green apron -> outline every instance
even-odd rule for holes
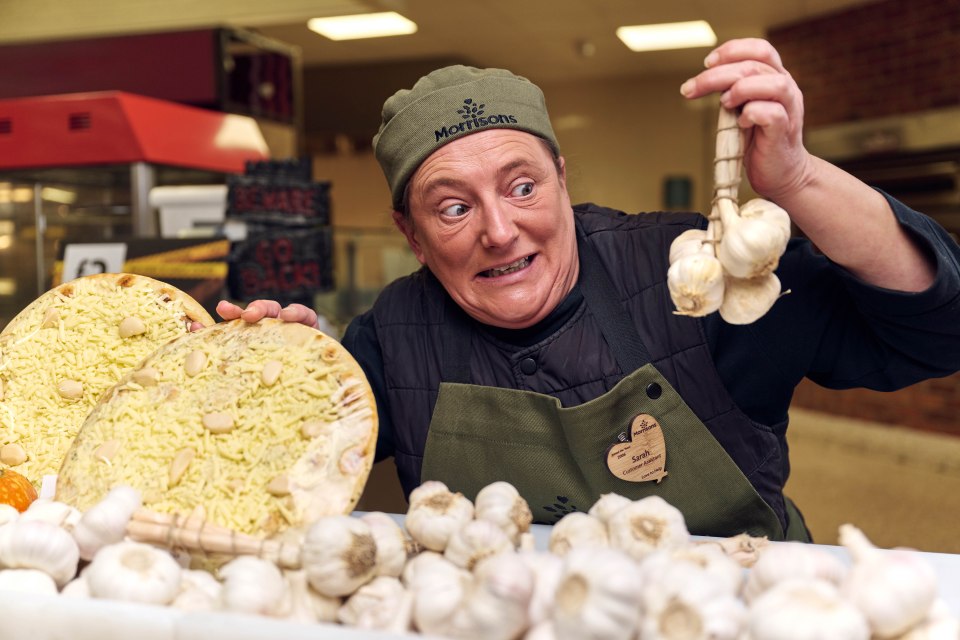
[[[470,328],[465,318],[456,312],[447,330],[443,379],[429,428],[420,480],[439,480],[472,499],[487,484],[502,479],[514,485],[527,500],[537,522],[552,523],[571,511],[586,511],[602,494],[612,492],[634,499],[657,494],[683,512],[690,532],[718,536],[730,536],[745,532],[774,539],[810,540],[799,513],[787,499],[789,525],[785,533],[779,519],[704,425],[651,363],[644,344],[615,294],[612,283],[588,242],[579,242],[583,296],[600,323],[606,342],[616,346],[617,361],[623,371],[633,371],[607,393],[581,405],[565,408],[552,396],[526,391],[469,384]],[[665,443],[666,475],[659,481],[632,482],[613,475],[607,464],[607,451],[630,439],[631,425],[639,414],[651,415],[660,425]]]

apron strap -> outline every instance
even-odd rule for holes
[[[627,375],[651,362],[651,357],[632,321],[619,299],[619,295],[593,246],[589,243],[577,221],[577,239],[580,264],[580,288],[586,302],[596,319],[606,341],[611,347],[621,371]],[[439,282],[431,273],[430,280],[446,301],[445,316],[441,329],[443,359],[441,373],[442,382],[472,384],[470,372],[471,338],[471,321],[464,311],[445,292]]]
[[[581,280],[585,284],[581,288],[583,295],[600,326],[602,334],[614,353],[623,374],[627,375],[651,362],[651,358],[634,324],[619,299],[619,295],[593,246],[588,242],[578,222],[577,233]]]

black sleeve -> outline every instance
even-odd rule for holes
[[[382,355],[371,311],[358,316],[351,321],[346,330],[342,340],[343,345],[357,361],[363,370],[372,389],[376,401],[379,424],[375,460],[379,461],[394,454],[394,444],[392,426],[388,407]]]
[[[791,292],[778,300],[768,314],[752,325],[738,326],[725,324],[716,313],[706,318],[704,324],[717,368],[735,402],[755,421],[770,425],[784,421],[795,387],[804,376],[826,387],[838,389],[861,387],[890,392],[928,378],[950,375],[960,369],[960,247],[938,224],[895,200],[888,199],[898,220],[916,239],[936,264],[936,280],[925,292],[909,293],[887,290],[864,283],[814,250],[808,241],[793,239],[777,270],[783,289]]]

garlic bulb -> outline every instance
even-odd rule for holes
[[[0,527],[0,567],[10,568],[39,569],[52,577],[58,586],[63,586],[76,575],[79,561],[79,551],[76,543],[69,533],[57,526],[40,520],[26,521],[21,519]]]
[[[19,519],[20,513],[15,507],[7,504],[0,504],[0,526],[1,526]]]
[[[724,272],[720,261],[713,255],[712,248],[707,252],[703,251],[681,257],[669,267],[667,274],[667,285],[678,315],[682,315],[698,317],[707,315],[719,309],[724,299]]]
[[[719,309],[720,316],[728,323],[738,325],[749,324],[756,321],[768,312],[781,295],[781,284],[779,279],[773,272],[763,276],[747,279],[727,277],[725,281],[724,297]]]
[[[605,547],[609,546],[607,527],[599,520],[588,514],[580,512],[573,512],[567,514],[552,527],[549,537],[548,548],[551,552],[559,556],[563,556],[573,548],[582,547]]]
[[[280,569],[271,562],[251,556],[241,556],[232,560],[220,568],[219,572],[222,582],[219,601],[223,610],[277,617],[284,617],[289,613],[290,603],[287,592],[287,584]]]
[[[695,254],[700,252],[704,243],[708,238],[706,229],[689,229],[683,232],[672,241],[669,252],[669,263],[671,265],[681,258],[690,255]]]
[[[179,591],[175,598],[171,601],[170,606],[183,611],[196,612],[215,611],[219,607],[221,593],[223,586],[212,574],[205,570],[183,569],[181,573],[181,577]]]
[[[58,595],[58,586],[50,575],[37,569],[5,569],[0,571],[0,591],[49,595]]]
[[[591,548],[581,547],[572,549],[564,557],[562,571],[556,591],[553,615],[554,629],[559,640],[591,638],[608,640],[631,639],[638,628],[641,582],[639,571],[631,558],[622,551],[610,548]]]
[[[695,563],[686,561],[667,561],[658,568],[656,578],[645,580],[641,592],[643,615],[640,627],[640,640],[669,640],[681,638],[691,640],[737,640],[745,623],[746,608],[731,588],[731,583],[726,575],[709,572]]]
[[[632,503],[631,499],[616,493],[607,493],[601,495],[599,499],[594,503],[588,511],[589,515],[594,517],[606,525],[608,524],[611,516],[622,508]]]
[[[487,485],[479,491],[474,502],[476,520],[484,520],[494,523],[506,532],[515,548],[520,543],[520,536],[529,531],[532,520],[532,513],[526,500],[522,497],[514,486],[504,481],[499,481]]]
[[[664,549],[651,552],[640,563],[640,574],[645,585],[662,584],[669,581],[668,576],[680,566],[690,565],[702,575],[700,579],[714,585],[719,592],[734,596],[740,593],[744,578],[744,572],[740,566],[716,545],[690,545],[674,549]]]
[[[326,622],[336,622],[338,612],[342,604],[341,598],[324,596],[318,593],[310,587],[307,579],[306,572],[302,570],[285,570],[283,574],[287,585],[287,592],[290,604],[289,609],[288,620],[307,623]]]
[[[790,216],[787,211],[770,201],[759,198],[754,198],[739,206],[738,212],[740,217],[744,219],[762,219],[771,224],[777,229],[784,242],[788,241],[792,233]]]
[[[774,544],[767,548],[754,565],[747,578],[743,592],[744,599],[749,603],[772,586],[784,580],[793,579],[817,578],[839,586],[847,573],[847,567],[841,560],[827,551],[801,542],[784,542]]]
[[[398,626],[405,631],[409,626],[410,612],[404,610],[406,590],[400,580],[394,577],[380,576],[359,588],[338,610],[337,619],[341,623],[359,628],[381,630],[394,629]],[[405,620],[396,620],[400,616],[405,616]]]
[[[361,515],[359,519],[369,526],[376,545],[376,575],[381,576],[399,577],[407,560],[411,545],[403,530],[395,520],[385,513],[379,512],[371,512]]]
[[[343,596],[351,593],[375,577],[377,567],[376,543],[369,525],[359,519],[344,515],[322,517],[311,525],[305,536],[302,553],[303,565],[310,585],[321,594],[327,596]]]
[[[453,534],[474,517],[474,505],[461,494],[451,492],[444,483],[437,481],[426,481],[411,492],[409,498],[410,505],[405,518],[404,525],[410,535],[426,549],[442,552]]]
[[[41,520],[66,529],[70,531],[79,521],[82,515],[80,511],[74,507],[65,503],[45,498],[40,498],[31,503],[21,516],[22,520]]]
[[[413,604],[412,617],[415,628],[425,634],[444,635],[449,629],[454,617],[460,609],[469,586],[472,582],[472,574],[458,567],[439,554],[432,552],[424,552],[409,561],[404,570],[403,581],[413,595]]]
[[[778,265],[780,256],[784,253],[789,237],[789,217],[787,217],[787,232],[770,216],[766,216],[758,210],[767,205],[778,208],[775,204],[762,200],[751,201],[755,214],[747,218],[737,211],[736,207],[730,200],[722,200],[719,207],[723,228],[723,236],[717,248],[717,257],[728,274],[736,278],[752,279],[761,277],[772,273]]]
[[[72,534],[80,548],[80,558],[90,561],[101,547],[119,542],[124,538],[127,526],[133,514],[142,504],[139,492],[129,486],[119,486],[111,490],[104,499],[86,511],[75,525]]]
[[[933,606],[925,619],[902,635],[896,636],[895,640],[955,640],[960,637],[960,620],[952,616],[947,605],[942,599],[938,599]]]
[[[793,579],[778,583],[755,600],[749,608],[747,626],[749,640],[821,640],[827,638],[838,640],[868,640],[870,636],[869,628],[863,614],[852,604],[843,598],[835,586],[825,581],[814,579]]]
[[[551,617],[554,604],[554,596],[561,575],[563,563],[561,558],[553,553],[536,551],[524,551],[517,554],[534,573],[534,588],[531,596],[529,610],[529,617],[531,625],[536,625]]]
[[[518,637],[529,625],[529,606],[534,587],[534,575],[525,562],[512,551],[483,559],[478,565],[474,573],[474,579],[447,633],[456,637],[481,638],[485,640],[511,640]]]
[[[168,552],[146,544],[125,541],[102,547],[83,573],[92,597],[163,605],[170,604],[180,591],[181,568]]]
[[[636,560],[640,560],[650,552],[656,549],[674,549],[687,544],[690,538],[682,513],[659,496],[648,496],[617,511],[610,519],[608,526],[611,546],[623,550]]]
[[[513,546],[506,532],[494,523],[484,520],[475,520],[468,523],[451,536],[443,555],[456,565],[471,572],[477,563],[484,558],[506,551],[513,551]]]
[[[863,612],[874,635],[883,638],[890,638],[905,632],[922,621],[928,614],[937,598],[938,590],[937,578],[933,568],[916,553],[905,549],[882,550],[875,547],[859,529],[849,523],[840,526],[839,541],[851,553],[853,564],[842,586],[843,594]]]
[[[64,586],[60,592],[61,597],[80,598],[90,598],[92,597],[89,590],[89,585],[82,571],[81,574]]]

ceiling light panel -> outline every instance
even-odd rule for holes
[[[417,32],[417,24],[395,12],[374,13],[318,18],[308,20],[308,28],[317,33],[335,41],[368,38],[372,38],[411,34]]]
[[[700,20],[694,21],[618,27],[616,31],[617,37],[629,48],[634,51],[647,51],[715,46],[717,39],[715,33],[706,21]]]

